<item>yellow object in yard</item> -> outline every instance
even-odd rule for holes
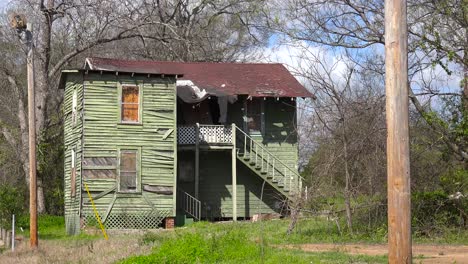
[[[84,183],[87,193],[92,205],[93,210],[95,214],[97,220],[99,224],[105,239],[108,240],[108,237],[103,225],[101,221],[101,219],[97,210],[95,206],[94,202],[90,193],[88,187],[86,183]]]

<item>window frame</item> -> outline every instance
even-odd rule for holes
[[[136,194],[141,194],[142,187],[141,176],[141,147],[119,147],[117,153],[118,157],[117,158],[118,163],[117,166],[117,192],[119,193]],[[121,153],[125,151],[135,151],[136,153],[136,188],[134,191],[130,190],[121,190],[120,182],[121,180]]]
[[[70,173],[71,171],[70,180],[70,194],[71,198],[75,198],[76,196],[76,172],[77,174],[76,165],[76,147],[73,147],[71,150],[70,154],[71,156],[71,168]]]
[[[74,88],[72,94],[72,127],[76,126],[78,117],[78,92],[76,88]]]
[[[244,116],[243,121],[244,131],[250,135],[257,136],[261,136],[265,135],[265,104],[266,100],[264,98],[258,97],[251,98],[247,97],[244,101],[243,109],[244,111]],[[248,101],[258,101],[260,104],[260,130],[255,130],[251,131],[249,128],[248,123],[248,117],[249,119],[248,112],[249,112],[248,107]]]
[[[143,123],[143,110],[142,112],[143,104],[143,85],[140,84],[135,82],[135,83],[130,82],[126,83],[119,82],[118,87],[118,122],[119,124],[130,125],[142,125]],[[123,101],[122,103],[123,88],[125,87],[137,87],[138,89],[138,120],[137,122],[133,121],[123,121],[122,118],[122,110]]]

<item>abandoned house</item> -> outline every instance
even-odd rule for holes
[[[84,69],[63,71],[59,86],[64,89],[65,195],[65,216],[67,233],[76,234],[84,227],[96,223],[93,204],[106,228],[127,229],[147,229],[156,228],[164,224],[169,227],[185,221],[205,219],[214,220],[248,218],[260,213],[284,213],[283,202],[300,192],[302,182],[297,170],[298,156],[297,134],[295,130],[297,98],[313,97],[281,64],[217,63],[197,63],[117,60],[113,59],[87,58]]]

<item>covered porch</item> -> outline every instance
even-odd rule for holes
[[[262,143],[255,140],[233,123],[229,126],[221,125],[212,125],[197,124],[190,126],[178,126],[178,191],[179,210],[191,216],[195,219],[229,219],[248,218],[257,213],[284,213],[283,209],[284,202],[301,188],[298,174],[274,154]],[[264,185],[263,181],[269,183]],[[265,192],[261,195],[263,188]]]

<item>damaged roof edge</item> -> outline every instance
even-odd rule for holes
[[[65,83],[66,80],[65,75],[71,73],[83,73],[85,74],[89,72],[98,73],[104,73],[102,72],[111,73],[121,73],[128,74],[143,75],[164,76],[173,76],[177,78],[179,77],[183,77],[183,74],[162,73],[150,73],[134,72],[128,71],[130,72],[122,71],[108,70],[100,69],[102,70],[85,68],[86,69],[70,69],[62,70],[59,78],[59,82],[58,89],[64,89]]]
[[[115,72],[122,72],[140,74],[149,74],[166,75],[183,76],[183,72],[169,72],[171,71],[164,72],[157,69],[153,67],[141,67],[129,64],[129,62],[139,62],[137,61],[127,61],[110,59],[100,58],[86,58],[84,68],[86,70],[100,71]],[[107,62],[108,63],[102,63]]]
[[[192,62],[129,60],[93,57],[85,58],[84,68],[78,71],[109,72],[144,75],[159,75],[176,76],[181,83],[189,82],[201,89],[205,89],[209,93],[227,95],[246,95],[254,97],[291,97],[316,99],[316,96],[303,86],[282,63],[248,63],[226,62]]]

